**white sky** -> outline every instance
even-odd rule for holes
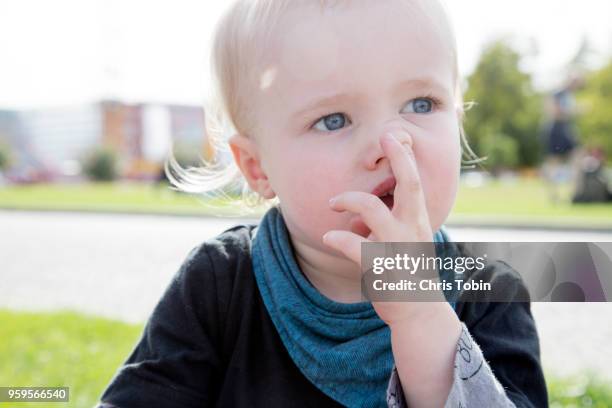
[[[73,104],[113,96],[128,101],[171,102],[197,104],[203,99],[207,44],[211,29],[226,1],[219,0],[0,0],[0,108],[19,108]],[[612,0],[447,0],[457,33],[461,72],[468,75],[473,69],[483,44],[501,34],[513,34],[518,46],[527,51],[532,38],[537,44],[539,54],[526,61],[525,69],[533,72],[540,87],[550,86],[558,71],[575,53],[583,35],[587,36],[596,52],[595,62],[612,55]]]

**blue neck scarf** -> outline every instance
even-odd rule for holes
[[[264,303],[286,349],[301,372],[319,389],[334,400],[349,407],[386,407],[386,390],[394,362],[391,348],[390,329],[377,315],[370,302],[348,303],[335,302],[321,294],[304,276],[295,259],[287,229],[279,208],[273,207],[265,215],[254,233],[252,244],[252,260],[255,277]],[[446,234],[441,230],[434,235],[435,242],[448,242]]]

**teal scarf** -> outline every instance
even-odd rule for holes
[[[333,301],[323,295],[307,281],[295,260],[288,232],[280,210],[274,207],[267,212],[256,230],[252,243],[252,260],[255,277],[264,303],[285,347],[301,372],[318,388],[333,399],[349,407],[386,407],[386,389],[394,363],[391,347],[389,327],[378,317],[370,302],[350,303],[341,303]],[[440,230],[435,236],[435,242],[447,242],[447,236]]]

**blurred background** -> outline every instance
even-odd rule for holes
[[[258,212],[250,218],[232,218],[231,205],[213,211],[196,197],[171,191],[163,174],[163,164],[171,145],[179,162],[187,167],[216,155],[206,136],[202,103],[206,94],[208,42],[214,24],[227,3],[223,1],[179,0],[54,0],[0,0],[0,362],[0,386],[71,386],[71,403],[58,406],[91,406],[133,346],[159,296],[190,249],[238,222],[257,222]],[[612,6],[610,0],[498,0],[446,0],[457,35],[465,101],[470,104],[463,127],[475,155],[487,160],[464,166],[459,197],[447,225],[456,241],[612,241],[612,29],[609,24]],[[612,346],[612,308],[607,304],[535,304],[533,308],[540,334],[552,406],[612,406]]]

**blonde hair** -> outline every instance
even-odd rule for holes
[[[232,157],[227,139],[237,133],[247,136],[255,132],[257,124],[252,115],[253,110],[248,108],[246,95],[256,83],[251,67],[262,55],[263,47],[277,22],[289,4],[300,0],[235,0],[226,11],[215,27],[210,60],[210,86],[205,103],[205,129],[207,138],[214,153],[212,160],[200,156],[202,166],[183,168],[177,161],[172,150],[165,164],[165,170],[169,180],[177,190],[200,195],[204,199],[203,204],[216,210],[229,209],[228,216],[243,216],[264,210],[278,203],[278,198],[267,200],[251,190]],[[465,137],[462,124],[464,109],[458,69],[457,47],[454,32],[443,0],[438,0],[443,21],[437,28],[446,31],[451,41],[455,88],[458,106],[462,106],[459,120],[463,160],[464,164],[472,165],[481,161],[470,148]],[[321,9],[351,0],[318,0]],[[234,200],[227,191],[240,192],[241,200]],[[406,0],[407,5],[422,2],[429,3],[433,0]]]

